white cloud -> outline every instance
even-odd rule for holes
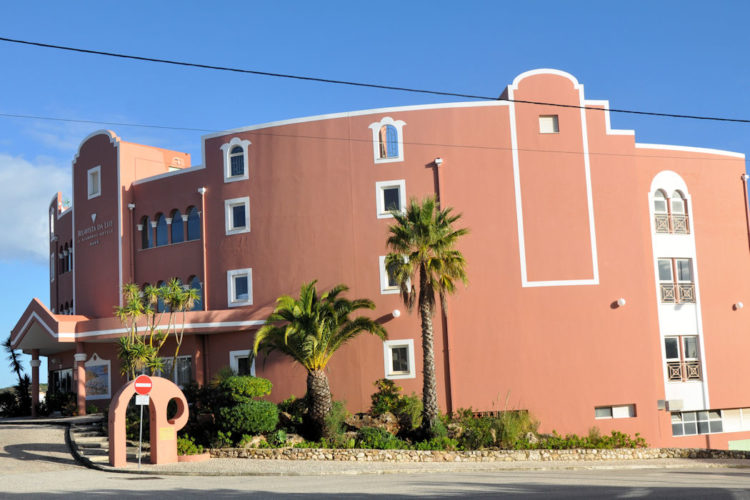
[[[33,162],[6,154],[0,152],[0,227],[4,228],[0,241],[0,260],[26,259],[42,263],[48,261],[48,206],[56,192],[62,191],[64,195],[71,193],[70,168],[55,164],[48,158],[40,158]]]

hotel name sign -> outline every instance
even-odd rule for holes
[[[114,225],[112,219],[99,222],[96,222],[96,214],[91,214],[92,223],[87,227],[77,230],[77,243],[80,244],[88,243],[89,246],[94,246],[100,244],[100,239],[108,236],[114,234]]]

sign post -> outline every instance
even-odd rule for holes
[[[139,442],[138,467],[140,470],[142,451],[142,432],[143,406],[149,405],[149,394],[153,386],[151,378],[146,375],[140,375],[135,380],[134,384],[136,393],[136,405],[140,405],[140,419]]]

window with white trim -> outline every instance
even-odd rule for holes
[[[543,134],[554,134],[559,133],[559,122],[558,115],[539,115],[539,132]]]
[[[393,218],[392,211],[406,212],[406,204],[405,180],[397,180],[376,182],[376,200],[377,218]]]
[[[671,414],[672,428],[673,436],[719,433],[723,432],[722,414],[721,410],[709,410],[705,411],[681,412],[675,412]]]
[[[668,199],[666,193],[661,189],[657,189],[653,196],[653,200],[655,233],[690,234],[690,227],[687,209],[687,199],[680,190],[675,190]]]
[[[404,157],[403,144],[403,127],[406,123],[401,120],[394,120],[390,117],[385,117],[381,120],[369,125],[373,135],[373,143],[374,159],[375,163],[381,163],[403,161]]]
[[[692,259],[686,258],[658,258],[658,275],[660,287],[660,295],[662,303],[695,303],[695,286],[693,276]]]
[[[252,268],[229,270],[227,274],[228,307],[235,307],[252,305]]]
[[[698,381],[702,380],[698,337],[694,335],[689,335],[685,336],[668,336],[664,338],[667,377],[670,382],[675,382]]]
[[[249,350],[237,350],[229,352],[230,363],[230,367],[235,374],[240,375],[246,375],[255,376],[255,359],[252,355],[252,351],[248,349]]]
[[[392,268],[387,270],[385,263],[385,256],[379,256],[380,284],[381,294],[395,294],[400,292],[400,287],[397,281]]]
[[[385,378],[390,379],[404,379],[416,377],[414,355],[414,343],[413,339],[405,339],[403,340],[392,340],[384,341],[384,358]]]
[[[220,148],[222,152],[224,163],[224,172],[225,182],[231,182],[244,180],[249,178],[248,172],[249,170],[248,153],[251,142],[248,140],[244,140],[234,137],[227,143],[223,144]]]
[[[225,200],[225,208],[226,234],[229,235],[250,232],[250,216],[249,197],[232,199]]]
[[[595,407],[595,419],[607,419],[611,418],[615,419],[620,418],[632,418],[636,416],[635,404],[630,404],[624,405],[603,406]]]
[[[87,171],[87,187],[88,199],[92,199],[101,195],[101,166],[97,166],[92,168]]]

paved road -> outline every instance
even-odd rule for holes
[[[282,499],[369,499],[386,495],[397,498],[442,498],[461,497],[486,498],[523,496],[529,498],[703,498],[750,499],[750,468],[707,467],[701,464],[685,468],[599,468],[588,470],[546,469],[534,470],[500,470],[473,472],[357,474],[298,476],[271,476],[197,477],[142,475],[95,471],[78,466],[70,457],[65,446],[63,428],[0,425],[0,498],[89,498],[107,496],[132,498],[158,495],[161,499],[206,496],[222,498],[235,497]]]

